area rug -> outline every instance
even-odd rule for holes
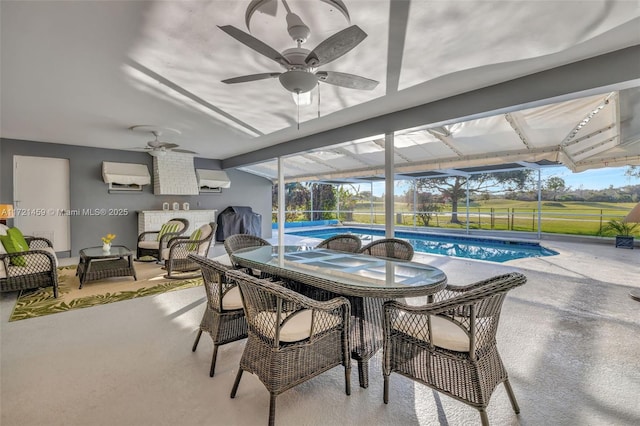
[[[130,277],[119,277],[85,282],[82,289],[79,289],[79,280],[75,274],[76,270],[75,266],[62,267],[58,269],[59,286],[58,291],[58,298],[53,298],[53,291],[51,287],[30,291],[23,291],[19,296],[9,321],[14,321],[37,317],[131,299],[199,286],[203,284],[202,277],[187,279],[167,279],[163,277],[167,272],[154,262],[150,263],[135,262],[137,281]]]

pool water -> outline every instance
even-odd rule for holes
[[[558,255],[555,251],[548,249],[535,242],[501,240],[489,238],[427,234],[412,232],[396,232],[394,236],[408,241],[413,247],[416,252],[497,262],[505,262],[516,259],[534,257],[540,257]],[[314,238],[325,239],[335,235],[349,233],[356,235],[361,238],[363,246],[369,243],[378,237],[384,237],[385,232],[381,229],[346,227],[344,228],[327,228],[315,230],[295,231],[288,231],[287,234]]]

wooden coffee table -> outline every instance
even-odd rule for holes
[[[103,251],[102,247],[93,247],[81,249],[79,253],[80,258],[76,273],[79,278],[80,284],[79,288],[81,289],[84,283],[88,281],[104,279],[105,278],[125,276],[133,276],[134,280],[137,280],[136,273],[133,263],[133,252],[125,246],[112,246],[109,252]]]

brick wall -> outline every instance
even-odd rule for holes
[[[154,194],[159,195],[196,195],[199,193],[195,171],[193,156],[188,154],[172,152],[168,152],[163,156],[157,156],[153,158],[154,188]]]

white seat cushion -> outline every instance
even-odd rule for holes
[[[430,315],[432,331],[432,343],[436,346],[453,351],[464,352],[468,352],[470,347],[470,340],[465,330],[460,326],[445,317]],[[428,335],[427,328],[418,329],[413,325],[408,324],[406,321],[401,321],[397,330],[421,340],[428,341]]]
[[[231,268],[233,267],[233,266],[228,255],[229,254],[225,254],[214,258],[211,259]]]
[[[146,249],[158,249],[159,247],[159,242],[157,241],[143,241],[145,240],[138,242],[138,247]]]
[[[280,329],[280,342],[297,342],[311,337],[312,315],[312,309],[303,309],[288,317]],[[261,332],[268,337],[274,338],[275,324],[277,313],[264,311],[257,314],[254,324],[261,328]],[[315,330],[316,333],[328,330],[340,324],[341,318],[335,315],[331,315],[331,320],[322,322],[320,328]]]
[[[170,249],[168,248],[166,248],[162,250],[161,255],[161,259],[164,260],[168,260],[169,256]]]
[[[240,291],[237,285],[226,292],[222,299],[222,310],[235,310],[243,308],[243,305]]]

